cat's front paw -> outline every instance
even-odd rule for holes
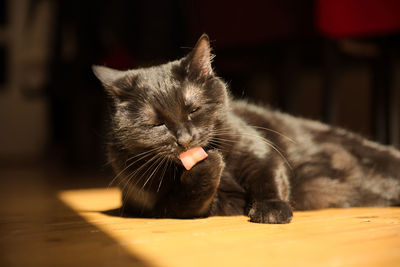
[[[259,223],[280,224],[289,223],[293,216],[292,210],[290,206],[285,202],[281,200],[275,199],[272,200],[255,201],[252,206],[248,214],[251,222]]]
[[[199,183],[204,185],[209,183],[214,184],[218,184],[222,172],[225,166],[222,156],[217,150],[211,150],[207,152],[208,157],[202,161],[198,163],[189,170],[185,170],[181,177],[181,181],[185,184],[195,184]]]

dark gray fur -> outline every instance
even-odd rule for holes
[[[355,134],[317,122],[295,117],[242,101],[233,100],[229,95],[226,84],[212,71],[209,38],[203,34],[190,54],[179,60],[155,67],[124,71],[119,71],[95,65],[93,70],[111,96],[113,108],[108,150],[110,161],[116,173],[115,183],[119,185],[123,193],[124,209],[142,216],[188,218],[218,215],[249,215],[251,222],[268,223],[289,223],[292,217],[292,209],[301,210],[337,207],[400,205],[400,151],[371,142]],[[203,147],[209,156],[188,171],[183,168],[177,156],[182,152],[197,145]]]

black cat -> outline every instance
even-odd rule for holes
[[[214,72],[211,66],[211,55],[208,35],[202,35],[194,48],[186,57],[160,66],[124,71],[120,71],[100,66],[93,66],[94,72],[111,96],[113,108],[108,150],[110,161],[116,173],[115,180],[122,190],[124,207],[143,216],[188,218],[218,215],[230,215],[247,214],[252,222],[267,223],[289,223],[292,217],[292,209],[300,210],[336,207],[400,205],[400,152],[393,148],[376,144],[352,133],[316,122],[295,117],[231,98],[226,85]],[[181,152],[200,145],[210,156],[188,171],[184,169],[178,157]]]

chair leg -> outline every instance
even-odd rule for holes
[[[339,52],[337,46],[334,42],[330,40],[326,40],[323,55],[323,65],[324,74],[323,72],[322,105],[322,118],[324,122],[330,123],[334,123],[336,119],[337,111],[336,113],[337,105],[337,94],[335,90],[336,88],[336,83],[338,76],[338,71],[340,62],[339,56]]]
[[[372,130],[375,140],[386,145],[391,143],[390,136],[391,109],[392,109],[391,104],[392,104],[391,97],[393,95],[392,88],[392,61],[389,56],[386,49],[381,49],[382,54],[378,58],[372,62],[372,97],[373,117]]]

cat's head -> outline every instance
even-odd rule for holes
[[[146,150],[154,149],[167,156],[177,158],[180,153],[191,148],[198,146],[206,147],[212,145],[211,139],[216,130],[217,125],[223,121],[226,115],[228,107],[228,94],[225,84],[215,75],[211,65],[212,56],[208,35],[201,36],[193,50],[185,58],[154,67],[122,71],[100,66],[93,66],[94,72],[113,99],[115,106],[113,117],[113,142],[126,149],[142,148]]]

